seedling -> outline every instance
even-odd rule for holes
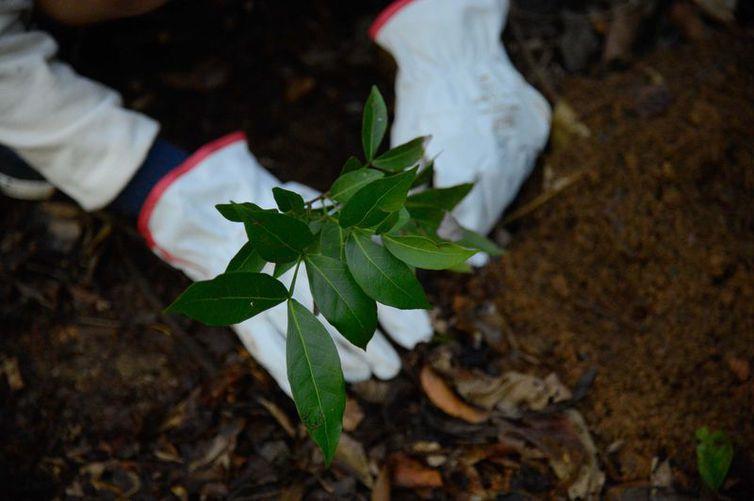
[[[225,272],[211,280],[193,283],[168,309],[212,326],[237,324],[279,304],[287,301],[288,319],[286,351],[288,377],[298,414],[329,464],[334,455],[341,432],[346,395],[340,361],[334,342],[316,315],[292,297],[301,265],[305,266],[316,309],[351,343],[364,350],[378,325],[376,302],[402,309],[426,309],[431,307],[413,269],[463,269],[468,258],[481,250],[497,256],[501,250],[483,236],[458,226],[448,214],[473,189],[471,184],[432,189],[433,164],[425,160],[426,137],[420,137],[378,155],[388,124],[387,107],[377,88],[373,87],[364,107],[362,137],[365,161],[351,156],[329,190],[307,202],[300,194],[277,187],[272,191],[278,208],[262,208],[250,202],[219,204],[216,209],[227,219],[244,225],[248,240],[230,262]],[[288,289],[277,278],[293,267],[295,271]],[[268,262],[274,264],[272,275],[261,272]],[[438,237],[438,230],[443,234],[456,241]]]
[[[700,475],[707,486],[713,491],[718,491],[723,484],[726,477],[732,461],[733,453],[733,447],[730,440],[724,432],[720,431],[711,432],[707,427],[702,427],[696,431],[696,437],[698,441],[697,450],[697,464]]]

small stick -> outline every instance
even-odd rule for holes
[[[586,170],[582,170],[571,176],[568,176],[559,183],[558,186],[551,189],[537,196],[532,201],[513,212],[503,219],[502,224],[506,225],[527,215],[540,207],[580,179],[581,179],[586,172]]]

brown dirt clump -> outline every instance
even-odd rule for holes
[[[694,430],[705,425],[728,432],[736,447],[735,467],[745,479],[750,472],[754,439],[754,383],[749,375],[749,364],[754,362],[754,119],[751,109],[754,98],[754,48],[749,42],[723,38],[705,45],[662,51],[630,70],[601,78],[574,80],[567,87],[566,98],[592,132],[590,136],[553,149],[544,159],[545,169],[558,178],[584,173],[576,183],[518,222],[510,252],[469,283],[470,303],[492,296],[524,349],[538,358],[572,384],[589,368],[597,368],[595,383],[580,406],[598,441],[610,480],[648,479],[652,457],[667,457],[689,475],[695,473]]]

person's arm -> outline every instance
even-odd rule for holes
[[[29,3],[14,1],[0,6],[0,144],[10,148],[54,185],[77,201],[84,209],[91,210],[103,207],[113,200],[129,181],[146,157],[160,127],[155,121],[143,115],[123,108],[120,96],[111,89],[76,74],[69,66],[54,60],[58,46],[50,36],[40,31],[25,31],[19,20],[20,9]]]
[[[39,9],[51,18],[59,22],[70,25],[83,25],[144,14],[166,3],[168,0],[37,0],[36,4]]]

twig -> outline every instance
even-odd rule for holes
[[[546,203],[560,193],[580,179],[581,179],[586,172],[586,170],[582,170],[561,180],[559,184],[555,187],[535,197],[532,201],[518,209],[504,218],[502,224],[506,225],[527,215]]]
[[[296,282],[298,274],[302,260],[300,257],[297,262],[291,284],[289,290],[289,295],[292,296],[295,289]]]

